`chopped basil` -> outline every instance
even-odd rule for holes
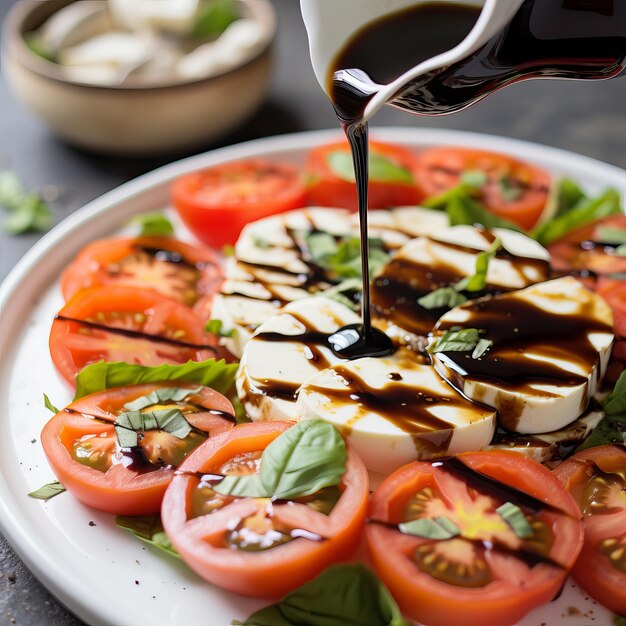
[[[389,183],[400,183],[413,184],[413,176],[409,170],[401,166],[396,164],[388,158],[374,152],[370,151],[369,158],[369,179],[373,181]],[[351,182],[355,181],[354,169],[352,156],[348,151],[337,150],[327,154],[327,163],[335,175],[344,180]]]
[[[192,428],[179,409],[165,409],[161,410],[142,412],[138,410],[129,411],[120,414],[115,421],[115,429],[120,447],[125,448],[131,448],[138,446],[138,433],[153,430],[162,430],[179,439],[183,439],[191,432]]]
[[[189,34],[191,37],[204,38],[215,38],[225,31],[229,25],[240,18],[235,0],[203,0],[200,5],[193,25]]]
[[[532,236],[541,244],[546,246],[560,239],[571,231],[606,217],[622,213],[621,198],[619,192],[613,188],[609,188],[599,195],[593,198],[584,198],[568,211],[549,221],[532,231]]]
[[[482,291],[485,287],[487,283],[487,274],[490,261],[497,253],[502,246],[500,239],[496,238],[492,243],[488,250],[480,252],[477,256],[474,274],[463,279],[454,285],[454,288],[459,291]]]
[[[128,530],[136,537],[162,551],[170,555],[180,559],[180,555],[174,548],[164,531],[159,514],[151,516],[134,516],[130,517],[122,516],[117,516],[114,521],[118,527]]]
[[[315,232],[303,235],[310,257],[315,264],[331,273],[332,277],[337,280],[361,277],[360,238],[351,236],[345,236],[339,240],[327,233]],[[387,262],[389,255],[385,250],[383,241],[375,238],[369,238],[369,263],[370,277],[383,265]]]
[[[578,448],[578,451],[597,446],[609,444],[626,444],[626,370],[620,376],[612,392],[607,396],[603,402],[603,407],[605,415],[593,431]]]
[[[458,225],[471,225],[480,224],[487,228],[503,228],[518,231],[522,230],[518,225],[489,211],[485,208],[477,201],[470,196],[458,195],[453,195],[446,203],[444,208],[448,215],[451,226]]]
[[[28,494],[29,497],[46,501],[66,491],[66,488],[58,481],[53,481],[32,492]]]
[[[355,294],[359,294],[359,299],[362,288],[362,280],[355,278],[347,279],[340,283],[324,291],[321,295],[331,298],[353,310],[357,311],[357,305],[354,298],[349,297],[344,294],[351,292]]]
[[[524,539],[532,537],[534,533],[531,526],[520,507],[510,502],[506,502],[495,510],[512,529],[518,537]]]
[[[480,339],[478,329],[469,329],[453,330],[445,331],[444,334],[437,338],[429,345],[428,350],[431,353],[462,351],[473,351],[477,346]]]
[[[417,300],[418,304],[424,308],[429,310],[441,308],[451,309],[462,304],[467,301],[467,298],[456,290],[453,286],[440,288],[422,297]]]
[[[493,344],[493,341],[487,339],[481,338],[478,342],[472,353],[472,359],[478,359],[486,353]]]
[[[568,212],[578,204],[582,200],[586,198],[585,194],[575,181],[565,178],[558,181],[557,194],[557,209],[553,218],[558,217]]]
[[[20,234],[30,231],[45,231],[52,225],[52,211],[38,193],[27,191],[16,173],[11,170],[0,171],[0,204],[9,212],[4,224],[4,229],[11,234]]]
[[[599,227],[597,230],[597,234],[596,238],[599,242],[616,245],[626,244],[626,229],[613,228],[607,227]]]
[[[256,612],[243,622],[234,620],[230,623],[234,626],[326,626],[409,626],[409,622],[403,618],[397,604],[387,589],[371,571],[361,564],[332,565],[312,581],[289,593],[279,602]]]
[[[197,394],[202,390],[202,386],[191,389],[176,387],[168,387],[166,388],[159,388],[124,405],[124,409],[128,411],[139,411],[147,407],[168,402],[179,402],[191,395]]]
[[[506,175],[501,177],[498,181],[503,199],[507,202],[512,202],[520,198],[522,194],[522,190],[519,186],[513,185],[510,178]]]
[[[210,359],[205,361],[198,362],[190,361],[181,365],[172,365],[166,364],[153,367],[139,365],[122,362],[106,362],[102,361],[86,366],[76,375],[76,392],[74,400],[80,399],[86,395],[114,387],[125,386],[143,383],[171,381],[184,381],[212,388],[221,393],[227,395],[232,391],[238,364],[228,364],[223,360]]]
[[[213,319],[208,322],[205,326],[205,331],[215,335],[216,336],[224,338],[228,338],[232,337],[234,333],[234,329],[225,329],[221,320],[217,319]]]
[[[464,170],[460,176],[461,184],[472,188],[476,190],[485,185],[488,181],[488,177],[486,173],[480,170]]]
[[[344,473],[347,456],[343,438],[333,426],[326,422],[317,419],[301,421],[281,434],[264,451],[261,458],[259,475],[227,476],[214,487],[215,491],[224,495],[230,495],[254,497],[273,497],[279,499],[285,499],[310,495],[326,487],[339,484]]]
[[[140,228],[140,236],[169,236],[174,234],[174,228],[172,224],[166,216],[160,213],[148,213],[135,216],[131,221],[131,224],[137,224]]]
[[[402,533],[430,539],[445,540],[462,534],[460,528],[449,518],[444,516],[433,518],[422,518],[399,524],[398,527]]]
[[[43,396],[44,402],[44,406],[53,413],[55,414],[59,413],[59,409],[53,405],[48,396],[44,393]]]

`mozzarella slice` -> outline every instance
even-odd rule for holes
[[[310,297],[290,303],[258,328],[244,349],[236,379],[237,391],[249,417],[254,420],[280,420],[296,418],[296,392],[302,383],[317,372],[341,361],[327,345],[326,338],[344,326],[359,322],[359,317],[347,307],[333,300],[322,297]]]
[[[434,366],[441,376],[469,398],[498,410],[500,426],[506,430],[521,433],[544,433],[561,429],[583,413],[606,369],[613,340],[611,310],[602,298],[585,288],[575,278],[568,277],[546,282],[518,291],[469,302],[450,311],[440,318],[433,333],[435,339],[445,332],[460,329],[478,329],[482,338],[493,341],[491,348],[479,358],[472,358],[472,351],[436,352],[433,356]]]
[[[556,465],[580,445],[600,422],[604,416],[603,410],[596,405],[592,408],[588,409],[586,413],[566,426],[556,431],[531,435],[524,435],[499,431],[494,437],[487,449],[507,450],[519,453],[541,463]]]
[[[548,252],[535,241],[518,232],[502,229],[493,229],[492,234],[484,230],[469,226],[456,226],[441,229],[427,237],[420,237],[412,240],[401,248],[375,275],[372,286],[372,306],[377,326],[395,337],[408,333],[419,336],[429,333],[443,311],[439,309],[426,309],[417,302],[420,298],[441,287],[447,287],[475,273],[478,255],[491,247],[495,235],[501,240],[503,247],[489,263],[485,293],[493,293],[523,288],[548,279],[550,270]]]
[[[495,412],[470,402],[441,379],[431,366],[419,363],[399,352],[389,357],[379,358],[363,358],[335,365],[309,378],[300,389],[295,411],[300,419],[321,418],[333,424],[345,435],[370,471],[386,474],[411,461],[422,459],[431,459],[470,450],[478,450],[488,445],[493,435],[495,426]]]

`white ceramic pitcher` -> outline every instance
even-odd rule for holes
[[[301,0],[301,9],[309,40],[311,58],[314,72],[323,90],[327,90],[330,67],[335,57],[355,32],[368,23],[390,13],[431,0]],[[367,121],[383,104],[392,101],[393,97],[404,86],[419,76],[466,58],[485,44],[505,26],[514,16],[524,0],[465,0],[464,4],[483,7],[478,20],[468,36],[458,45],[452,49],[420,63],[389,84],[378,90],[376,94],[368,103],[364,112],[363,121]],[[457,0],[439,0],[443,2],[452,2]]]

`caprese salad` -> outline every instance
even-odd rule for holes
[[[61,284],[66,303],[51,322],[50,353],[58,372],[75,390],[74,402],[55,413],[42,431],[42,445],[58,482],[31,495],[44,499],[66,490],[86,505],[117,515],[119,525],[177,556],[210,583],[239,594],[282,600],[252,615],[244,625],[275,626],[286,624],[402,626],[411,619],[429,626],[506,626],[558,595],[570,571],[584,590],[618,616],[626,616],[626,225],[619,193],[611,188],[591,198],[571,180],[558,181],[542,169],[505,155],[459,148],[434,148],[420,152],[374,142],[371,156],[370,269],[372,321],[396,346],[393,355],[346,360],[333,349],[338,330],[358,322],[361,303],[358,220],[354,212],[354,180],[347,145],[333,144],[312,150],[303,173],[292,166],[257,160],[227,164],[181,178],[173,186],[173,202],[186,224],[201,240],[215,245],[234,244],[228,255],[159,232],[98,240],[84,248],[62,275]],[[368,550],[367,565],[345,565],[362,541]]]

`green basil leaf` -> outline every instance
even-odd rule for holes
[[[417,300],[418,304],[424,308],[429,310],[441,308],[451,309],[462,304],[467,301],[466,297],[460,293],[453,287],[442,287],[422,297]]]
[[[616,255],[621,256],[626,256],[626,244],[621,244],[623,245],[618,246],[615,251]]]
[[[609,216],[623,213],[619,191],[610,188],[594,198],[587,198],[579,202],[574,208],[536,228],[531,234],[540,244],[546,246],[562,238],[571,231]]]
[[[48,396],[44,393],[43,396],[44,402],[44,406],[54,414],[55,414],[59,413],[59,409],[53,405]]]
[[[521,231],[522,229],[517,225],[490,212],[486,209],[470,196],[456,194],[451,196],[445,205],[445,209],[448,215],[451,226],[458,225],[473,225],[478,224],[482,225],[486,228],[505,228],[510,230]]]
[[[626,229],[613,228],[607,227],[598,227],[596,239],[601,242],[615,245],[626,244]]]
[[[143,383],[171,381],[184,381],[212,388],[226,396],[232,391],[238,364],[228,364],[223,360],[210,359],[202,362],[190,361],[181,365],[172,365],[166,364],[153,367],[131,364],[123,362],[106,362],[102,361],[86,366],[76,375],[76,392],[74,400],[80,399],[86,395],[114,387],[125,386]]]
[[[271,247],[271,245],[269,241],[264,238],[259,236],[260,235],[253,234],[252,237],[253,244],[257,247],[261,249],[267,249]]]
[[[50,208],[37,193],[27,191],[23,186],[18,176],[13,171],[0,171],[0,205],[4,206],[10,213],[4,223],[4,229],[11,234],[20,234],[30,231],[43,231],[48,229],[52,222],[52,214]]]
[[[464,170],[460,176],[461,184],[466,187],[470,187],[476,190],[485,185],[488,181],[488,176],[484,171],[480,170]]]
[[[626,371],[622,372],[615,385],[612,391],[604,400],[602,404],[605,412],[608,415],[626,414]]]
[[[210,37],[215,37],[224,32],[229,25],[240,18],[235,0],[204,0],[200,7],[190,33],[191,37],[203,38]]]
[[[565,178],[558,181],[557,196],[557,209],[554,217],[558,217],[570,211],[579,203],[586,198],[585,194],[575,181]]]
[[[35,491],[28,493],[28,496],[35,499],[40,499],[46,501],[66,491],[66,488],[58,481],[53,481],[43,486]]]
[[[474,275],[464,278],[453,286],[457,291],[481,291],[487,286],[487,276],[489,264],[492,258],[496,256],[497,252],[502,246],[500,239],[496,238],[492,243],[488,250],[481,252],[477,255]]]
[[[285,431],[265,449],[261,458],[259,476],[237,477],[227,477],[215,486],[215,491],[224,495],[233,495],[253,497],[274,497],[278,499],[286,499],[310,495],[326,487],[339,484],[344,473],[347,456],[344,440],[333,426],[321,420],[304,420]]]
[[[179,553],[175,550],[163,529],[162,523],[159,515],[151,516],[116,516],[115,522],[118,527],[128,530],[136,537],[173,557],[180,559]]]
[[[532,528],[525,515],[520,507],[510,502],[506,502],[495,510],[512,529],[518,537],[524,539],[532,537],[534,533]]]
[[[131,224],[138,224],[140,228],[139,236],[169,236],[174,234],[174,227],[168,218],[164,215],[160,213],[147,213],[136,216],[131,220]]]
[[[222,320],[217,319],[213,319],[208,322],[205,326],[205,331],[210,333],[216,336],[224,338],[231,338],[234,334],[234,329],[224,329]]]
[[[369,158],[369,177],[370,181],[389,183],[396,183],[413,184],[413,176],[409,170],[394,163],[386,157],[375,152],[370,151]],[[345,151],[338,150],[332,152],[327,155],[327,162],[330,168],[336,176],[350,182],[354,182],[355,180],[353,161],[350,153]]]
[[[512,202],[520,198],[522,194],[522,190],[519,186],[513,185],[511,179],[505,175],[500,178],[498,182],[501,190],[502,198],[507,202]]]
[[[362,290],[362,280],[355,278],[351,278],[345,280],[338,284],[324,291],[322,295],[333,299],[356,312],[357,309],[357,302],[354,296],[356,294],[360,294]],[[353,297],[346,296],[346,293],[351,293]]]
[[[162,430],[179,439],[184,439],[191,432],[192,428],[180,410],[176,409],[165,409],[161,410],[143,412],[136,410],[120,413],[114,423],[119,445],[123,448],[131,448],[138,445],[138,433],[153,430]]]
[[[478,342],[472,353],[472,359],[478,359],[486,353],[493,344],[493,341],[486,339],[481,338]]]
[[[397,604],[387,589],[371,571],[361,564],[332,565],[314,580],[289,593],[282,601],[256,612],[243,622],[232,620],[231,625],[243,626],[409,626],[409,622],[403,618]]]
[[[460,528],[449,518],[444,516],[433,518],[421,518],[399,524],[398,527],[401,533],[431,539],[443,540],[452,538],[461,534]]]
[[[192,389],[188,389],[176,387],[158,388],[148,394],[139,397],[132,401],[125,404],[123,408],[129,411],[139,411],[147,407],[168,402],[178,402],[182,401],[189,396],[198,394],[202,389],[202,387],[197,387]]]
[[[469,328],[456,331],[451,330],[447,331],[441,336],[437,338],[429,345],[428,349],[429,353],[460,351],[473,351],[477,346],[480,339],[478,330]]]

